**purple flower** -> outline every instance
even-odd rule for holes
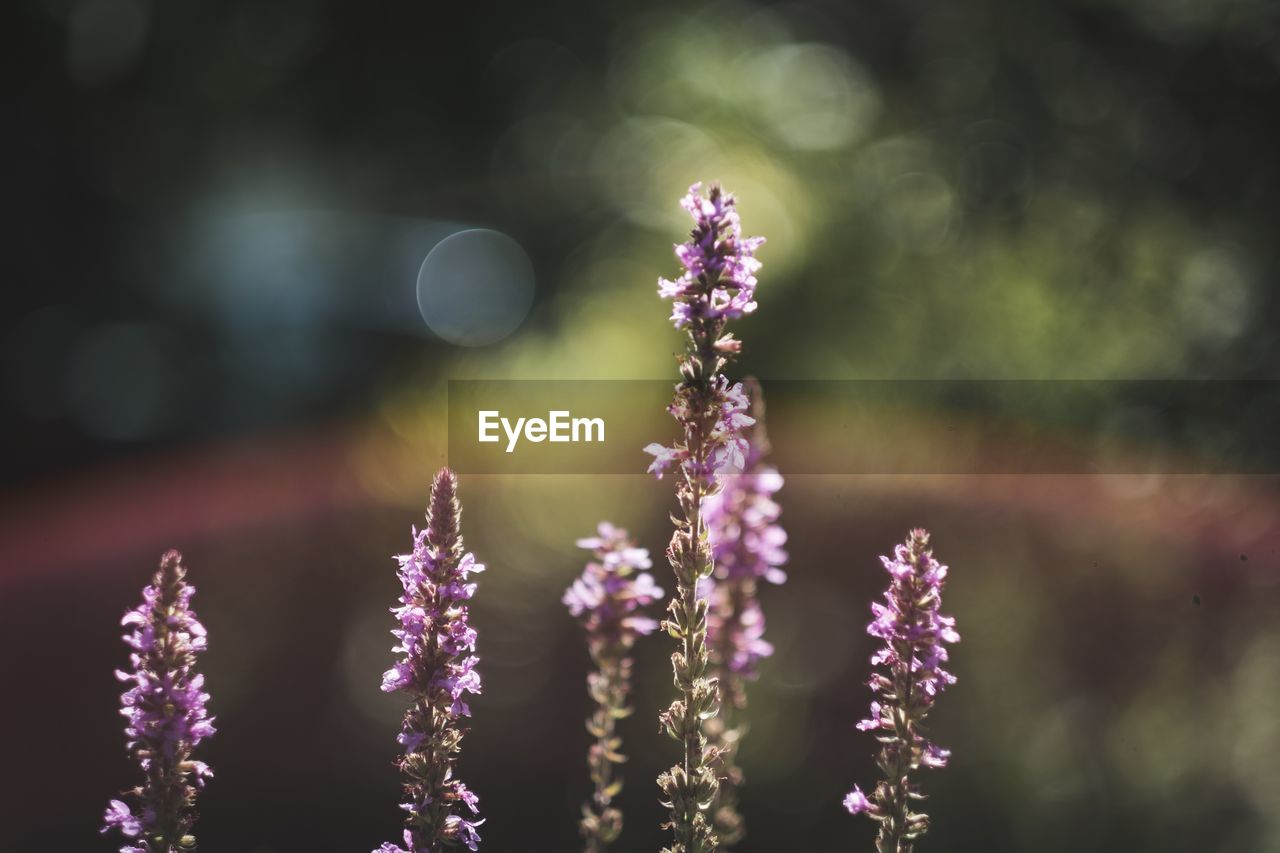
[[[705,199],[701,193],[701,184],[693,184],[680,205],[692,215],[695,225],[688,242],[675,246],[675,254],[685,270],[676,280],[659,279],[659,296],[673,300],[672,322],[678,330],[697,320],[736,319],[755,310],[757,306],[754,297],[757,282],[755,275],[761,264],[753,255],[765,239],[760,237],[743,238],[734,198],[713,185]]]
[[[670,447],[654,443],[644,449],[655,458],[648,469],[660,478],[669,468],[678,471],[676,490],[681,513],[673,517],[676,527],[666,554],[678,584],[664,627],[680,642],[672,663],[680,695],[659,718],[664,730],[682,745],[682,760],[658,779],[670,810],[675,853],[715,850],[719,842],[707,812],[717,798],[716,750],[708,747],[704,725],[719,713],[719,687],[711,672],[707,644],[707,603],[698,586],[713,573],[713,557],[704,533],[703,502],[719,490],[723,476],[745,470],[749,448],[742,431],[754,422],[741,385],[731,385],[723,370],[742,345],[726,329],[727,322],[755,311],[756,273],[761,266],[754,256],[763,239],[743,238],[733,197],[714,184],[704,198],[700,185],[694,185],[681,203],[694,219],[689,240],[674,250],[684,270],[676,280],[659,279],[659,296],[673,302],[672,323],[687,334],[686,351],[679,360],[681,379],[668,410],[681,427],[681,438]]]
[[[481,840],[477,828],[484,821],[470,821],[455,815],[447,819],[446,837],[457,843],[465,846],[471,851],[476,851]]]
[[[104,815],[104,833],[108,827],[118,828],[121,833],[127,837],[134,838],[142,833],[142,821],[134,815],[127,804],[119,800],[112,799]]]
[[[846,795],[843,801],[843,805],[851,814],[856,815],[861,813],[870,811],[873,807],[863,791],[861,790],[859,786],[855,785],[852,791]]]
[[[696,457],[690,450],[687,442],[670,448],[654,442],[648,445],[643,450],[655,457],[647,470],[660,480],[668,467],[678,464],[688,475],[704,480],[711,489],[721,475],[744,470],[748,445],[740,431],[754,423],[753,418],[746,413],[751,405],[740,382],[731,386],[722,374],[713,379],[709,395],[715,418],[704,440],[705,448]],[[678,387],[676,402],[669,407],[670,413],[683,424],[689,424],[695,416],[688,399],[682,399]]]
[[[463,552],[456,476],[446,467],[433,480],[426,530],[413,529],[413,552],[400,556],[398,574],[403,590],[398,606],[391,609],[399,624],[391,632],[398,642],[392,649],[402,656],[382,677],[383,692],[405,691],[413,699],[397,739],[404,751],[397,764],[406,777],[403,787],[406,800],[400,807],[407,813],[403,848],[386,842],[374,853],[436,853],[445,845],[461,844],[476,851],[480,839],[476,828],[484,821],[471,820],[456,813],[459,805],[477,815],[478,799],[454,774],[461,741],[466,731],[459,721],[472,713],[464,697],[481,693],[481,679],[476,669],[476,632],[468,624],[468,602],[477,588],[468,578],[485,570],[472,554]]]
[[[190,759],[193,748],[216,731],[205,707],[210,696],[203,691],[204,677],[194,671],[196,656],[207,648],[206,630],[189,607],[195,589],[185,582],[186,570],[179,551],[166,551],[150,585],[143,590],[143,602],[123,617],[121,624],[131,631],[122,638],[130,649],[130,671],[117,671],[116,677],[130,686],[121,696],[121,712],[126,718],[127,747],[144,773],[144,783],[126,792],[136,805],[113,798],[105,812],[102,833],[114,828],[138,843],[125,846],[121,851],[151,853],[194,849],[195,839],[189,834],[195,821],[194,804],[197,792],[213,774],[206,763]]]
[[[702,507],[715,567],[713,576],[703,583],[711,603],[708,634],[716,664],[738,679],[755,680],[758,662],[772,653],[772,647],[763,640],[764,618],[755,592],[759,580],[781,585],[787,578],[781,567],[786,561],[786,532],[778,523],[781,508],[773,498],[784,482],[777,470],[763,462],[770,448],[763,427],[763,399],[757,382],[748,379],[748,395],[752,402],[753,421],[742,436],[747,446],[744,472],[724,475],[720,491],[704,499]]]
[[[635,547],[625,530],[606,522],[599,522],[597,536],[577,540],[578,547],[593,551],[594,558],[563,595],[562,601],[573,616],[579,618],[586,632],[593,655],[598,651],[629,650],[637,637],[650,634],[658,624],[639,611],[664,595],[648,571],[652,566],[647,549]]]
[[[636,547],[624,529],[600,521],[595,537],[580,539],[577,546],[593,551],[593,558],[565,593],[562,601],[583,626],[595,670],[588,676],[588,692],[596,705],[586,727],[596,739],[588,751],[588,765],[594,788],[592,799],[584,805],[580,828],[586,853],[600,853],[620,835],[623,819],[621,811],[612,806],[612,800],[622,788],[622,780],[615,777],[614,766],[626,760],[620,753],[621,739],[616,732],[616,721],[630,713],[626,703],[631,683],[632,659],[628,653],[638,637],[652,633],[659,625],[641,611],[664,595],[647,570],[652,566],[647,549]]]
[[[770,448],[764,426],[764,403],[759,384],[750,378],[744,383],[753,421],[741,434],[746,443],[743,473],[723,475],[721,490],[703,499],[702,509],[714,562],[714,575],[701,581],[700,591],[709,601],[707,638],[714,675],[718,678],[722,701],[720,717],[707,722],[708,738],[719,756],[721,784],[720,797],[713,810],[714,827],[722,846],[734,844],[745,834],[743,820],[736,807],[738,790],[744,778],[736,763],[736,753],[747,730],[744,716],[747,705],[746,683],[756,678],[759,661],[773,653],[773,647],[764,639],[765,619],[758,597],[758,581],[781,584],[787,577],[780,567],[788,560],[784,548],[786,533],[778,523],[780,509],[773,497],[784,483],[777,470],[763,462]]]
[[[871,657],[871,664],[881,668],[867,681],[874,695],[868,718],[856,724],[860,730],[877,732],[882,746],[877,763],[886,775],[869,798],[856,786],[843,802],[852,814],[865,813],[880,822],[878,850],[909,851],[913,841],[928,829],[928,815],[911,810],[912,802],[922,797],[917,786],[910,782],[909,774],[920,767],[935,768],[945,767],[951,754],[924,737],[922,723],[940,693],[957,679],[941,667],[949,659],[946,645],[959,641],[954,619],[939,612],[947,568],[932,557],[927,530],[912,529],[905,544],[896,546],[893,557],[880,558],[891,579],[883,603],[873,603],[868,633],[884,643]]]

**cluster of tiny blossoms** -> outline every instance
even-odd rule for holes
[[[399,578],[403,587],[400,605],[392,609],[400,624],[392,633],[399,640],[393,650],[403,656],[383,676],[382,691],[402,691],[412,698],[398,740],[404,751],[397,764],[405,776],[403,808],[407,814],[403,846],[386,842],[373,853],[438,853],[446,847],[461,844],[473,851],[478,850],[478,798],[453,774],[465,731],[459,721],[471,713],[464,696],[481,692],[475,657],[476,633],[468,624],[468,602],[477,587],[467,579],[485,568],[469,553],[464,553],[460,527],[461,508],[456,496],[457,480],[447,467],[437,474],[432,485],[426,530],[414,530],[413,552],[399,557]]]
[[[695,220],[689,240],[674,249],[685,270],[676,280],[659,279],[659,296],[673,301],[671,320],[677,329],[688,329],[689,352],[681,358],[682,381],[669,411],[686,430],[699,429],[701,442],[685,441],[669,447],[654,443],[644,449],[655,457],[648,470],[660,477],[670,465],[682,465],[692,477],[713,482],[723,469],[743,470],[746,443],[738,431],[751,422],[745,413],[750,404],[739,385],[731,385],[721,371],[728,359],[740,351],[740,342],[724,330],[726,322],[756,311],[755,291],[760,263],[753,255],[765,238],[743,238],[733,197],[714,184],[703,198],[700,184],[694,184],[680,203]],[[688,393],[696,388],[701,394]]]
[[[758,584],[785,582],[786,538],[775,497],[784,481],[767,457],[763,396],[758,383],[731,384],[724,371],[742,349],[726,325],[756,310],[759,237],[743,237],[734,198],[717,186],[693,185],[680,204],[694,219],[690,238],[674,248],[683,270],[675,280],[659,279],[658,296],[672,301],[671,323],[687,337],[670,412],[681,433],[672,445],[649,444],[650,474],[673,474],[678,509],[666,554],[677,584],[661,626],[644,610],[665,595],[650,573],[651,561],[622,528],[601,521],[596,535],[576,542],[593,555],[561,600],[583,627],[591,660],[588,768],[594,788],[579,822],[585,853],[604,853],[622,832],[623,814],[613,802],[624,785],[617,767],[625,761],[616,723],[630,714],[634,643],[661,627],[678,642],[671,659],[678,696],[659,716],[660,728],[681,746],[681,757],[657,779],[674,841],[661,853],[719,853],[745,836],[736,800],[744,778],[735,758],[747,729],[747,687],[773,649],[767,641]],[[469,604],[478,587],[469,576],[485,570],[463,546],[456,475],[446,467],[433,478],[425,530],[413,529],[413,551],[397,558],[403,592],[394,608],[397,661],[382,676],[382,691],[406,693],[410,701],[399,735],[405,821],[402,843],[385,842],[371,853],[440,853],[459,847],[479,851],[479,800],[456,775],[471,695],[480,694],[476,632],[469,624]],[[138,607],[123,618],[133,671],[116,673],[128,686],[121,699],[130,753],[141,768],[145,781],[109,802],[102,831],[118,830],[127,840],[119,853],[192,853],[195,798],[213,772],[192,751],[215,731],[195,658],[207,648],[206,631],[189,607],[193,594],[180,553],[168,551]],[[927,530],[915,529],[882,563],[890,578],[883,602],[873,603],[868,633],[883,643],[871,657],[871,713],[857,728],[877,734],[881,779],[869,796],[855,785],[842,802],[849,813],[878,821],[877,853],[909,853],[929,827],[929,816],[912,808],[925,798],[911,776],[917,769],[946,767],[951,753],[931,741],[923,723],[940,693],[957,680],[945,668],[949,644],[959,641],[954,619],[939,612],[948,569],[933,557]]]
[[[712,666],[719,683],[722,701],[720,716],[707,722],[708,739],[719,752],[721,790],[713,811],[713,826],[722,846],[734,844],[745,834],[743,820],[737,809],[737,790],[744,778],[735,756],[746,731],[746,683],[757,678],[759,661],[772,654],[773,648],[764,638],[765,618],[757,593],[759,580],[781,585],[787,577],[781,567],[788,559],[785,551],[786,533],[778,523],[781,509],[773,497],[784,483],[777,470],[764,462],[770,448],[764,425],[764,402],[759,384],[750,378],[744,383],[755,422],[744,431],[747,447],[743,473],[724,476],[721,491],[705,499],[702,507],[715,566],[713,576],[703,581],[709,601],[708,634]]]
[[[744,384],[754,422],[742,432],[746,445],[743,473],[724,476],[721,491],[705,499],[702,506],[716,570],[707,585],[712,604],[708,626],[713,648],[723,670],[744,681],[755,680],[759,661],[772,654],[772,646],[763,640],[764,620],[756,594],[756,583],[761,580],[774,584],[784,584],[787,575],[780,567],[786,563],[786,532],[778,523],[781,510],[774,497],[785,482],[775,467],[764,463],[770,448],[764,428],[763,398],[758,383],[749,378]]]
[[[132,630],[123,639],[130,648],[131,672],[117,671],[117,678],[131,686],[121,696],[128,750],[141,767],[146,781],[128,792],[137,807],[113,799],[105,812],[103,833],[114,827],[132,841],[121,848],[121,853],[165,853],[194,850],[197,842],[190,832],[195,819],[193,808],[197,792],[213,774],[205,763],[190,758],[194,747],[216,731],[208,714],[203,675],[194,672],[195,656],[207,648],[206,630],[189,607],[195,589],[185,582],[186,570],[178,551],[165,552],[151,584],[143,590],[143,602],[123,618],[122,625]]]
[[[648,571],[651,566],[648,550],[636,547],[625,530],[606,522],[599,523],[596,536],[578,540],[578,546],[593,551],[593,558],[563,596],[563,602],[583,626],[595,670],[588,676],[588,691],[595,705],[586,727],[595,740],[588,751],[588,766],[594,789],[591,800],[584,805],[580,829],[585,841],[584,853],[600,853],[621,834],[623,813],[611,803],[622,787],[622,779],[615,777],[614,766],[625,760],[620,751],[622,743],[616,732],[616,722],[631,713],[626,703],[631,684],[632,660],[629,653],[638,637],[652,633],[659,625],[641,611],[664,595]]]
[[[873,618],[866,631],[885,643],[871,658],[872,665],[881,667],[868,682],[875,696],[869,718],[858,723],[858,729],[877,732],[882,746],[877,762],[884,776],[869,798],[856,785],[843,802],[851,814],[866,814],[880,823],[877,846],[880,853],[910,853],[915,839],[928,829],[928,815],[911,810],[912,801],[923,797],[908,775],[919,767],[944,768],[951,754],[926,738],[922,724],[940,692],[956,679],[941,666],[949,659],[945,644],[959,641],[954,619],[938,612],[948,568],[933,558],[927,530],[912,529],[905,544],[897,545],[893,557],[880,558],[891,579],[884,604],[872,603]]]
[[[676,280],[659,279],[659,296],[673,301],[672,321],[678,330],[699,321],[735,319],[755,311],[756,273],[761,265],[753,254],[765,242],[763,237],[743,238],[733,196],[724,192],[717,184],[711,187],[706,197],[701,196],[701,184],[694,184],[680,204],[693,217],[695,224],[688,241],[675,247],[675,253],[685,270]]]
[[[699,595],[699,583],[711,575],[713,564],[702,508],[703,501],[717,492],[721,475],[744,468],[747,445],[740,431],[754,421],[747,413],[749,403],[740,385],[731,385],[723,372],[728,360],[740,351],[740,343],[724,330],[727,322],[755,311],[756,272],[761,264],[753,257],[763,238],[743,238],[733,198],[713,184],[705,197],[695,184],[681,203],[695,222],[689,240],[674,249],[684,269],[678,280],[659,280],[659,296],[673,301],[672,323],[687,333],[687,351],[678,358],[681,379],[669,410],[681,427],[682,438],[670,447],[652,443],[645,450],[655,457],[649,469],[659,477],[671,466],[679,472],[676,490],[680,510],[667,554],[678,584],[664,626],[680,643],[671,660],[680,695],[660,717],[662,728],[683,746],[683,758],[657,780],[672,814],[668,824],[675,837],[669,853],[707,853],[719,844],[707,812],[718,796],[717,749],[707,743],[702,724],[719,713],[719,695],[707,652],[707,600]]]
[[[659,624],[642,613],[641,609],[664,595],[649,572],[652,564],[647,549],[636,547],[625,530],[606,521],[598,523],[596,536],[577,540],[577,547],[593,551],[593,558],[565,593],[562,600],[573,616],[579,618],[586,632],[589,649],[593,655],[606,651],[630,649],[638,637],[651,634]]]

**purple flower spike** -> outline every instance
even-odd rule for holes
[[[461,508],[456,496],[457,479],[446,467],[433,479],[426,530],[413,529],[414,545],[412,553],[400,556],[398,575],[403,588],[400,605],[391,609],[400,625],[391,632],[398,641],[392,650],[403,656],[383,675],[382,690],[404,692],[412,698],[398,740],[404,751],[397,763],[405,777],[403,810],[407,813],[403,847],[386,842],[373,853],[436,853],[459,844],[475,852],[479,843],[478,798],[453,774],[466,730],[459,721],[472,713],[464,696],[480,693],[481,683],[475,654],[476,632],[469,627],[467,602],[477,589],[468,577],[484,570],[471,553],[464,553],[460,527]]]
[[[194,747],[216,731],[205,707],[210,696],[203,691],[204,677],[193,671],[197,655],[207,647],[206,631],[189,607],[195,589],[185,582],[186,570],[180,553],[173,549],[164,554],[151,585],[143,590],[143,603],[125,615],[121,624],[131,630],[123,639],[130,648],[131,672],[117,671],[116,676],[130,687],[121,695],[122,713],[126,718],[127,748],[143,770],[145,782],[125,793],[135,806],[114,798],[106,809],[102,833],[117,828],[130,842],[121,848],[122,853],[166,853],[195,850],[197,840],[190,834],[195,821],[194,805],[197,794],[212,773],[205,763],[190,759]]]
[[[773,497],[784,483],[777,470],[764,462],[770,448],[764,425],[764,402],[759,384],[750,378],[744,384],[754,422],[743,431],[747,444],[743,474],[723,476],[723,489],[703,500],[702,508],[715,565],[714,574],[701,583],[709,601],[708,640],[712,669],[719,681],[722,703],[720,716],[707,721],[706,730],[711,746],[717,751],[721,781],[719,798],[712,812],[715,832],[723,848],[734,844],[746,834],[743,819],[737,809],[738,791],[745,778],[736,763],[736,753],[747,730],[745,712],[747,707],[746,684],[757,677],[758,662],[772,654],[773,647],[764,640],[765,618],[757,594],[759,580],[781,585],[787,577],[780,567],[787,561],[785,532],[778,523],[780,509]]]
[[[695,222],[688,241],[675,249],[684,271],[677,280],[659,280],[659,296],[673,301],[672,323],[687,334],[686,351],[679,359],[681,379],[669,411],[681,427],[682,437],[671,447],[653,443],[644,449],[655,458],[648,470],[661,478],[669,468],[677,472],[676,492],[680,510],[667,554],[678,584],[669,608],[670,617],[662,626],[680,643],[672,663],[680,695],[660,717],[662,728],[683,747],[681,761],[657,780],[670,811],[674,842],[666,853],[709,853],[719,847],[709,812],[718,795],[717,750],[708,744],[704,724],[719,714],[719,687],[709,668],[707,602],[699,587],[713,572],[713,560],[702,503],[718,492],[724,475],[743,471],[749,447],[741,431],[752,424],[748,400],[740,385],[731,385],[723,370],[741,348],[739,341],[725,331],[727,322],[753,312],[759,262],[753,257],[763,239],[742,237],[733,197],[713,184],[704,198],[700,185],[694,185],[681,203]]]
[[[762,265],[753,255],[764,241],[762,237],[743,238],[734,198],[714,184],[705,198],[701,195],[701,184],[693,184],[680,204],[692,216],[695,226],[688,242],[675,246],[675,253],[685,270],[676,280],[659,279],[659,295],[673,300],[672,322],[678,330],[698,320],[737,319],[756,310],[757,304],[754,298],[757,281],[755,274]]]
[[[616,722],[632,712],[625,702],[630,691],[633,661],[629,653],[637,638],[652,633],[659,625],[641,611],[664,595],[647,570],[651,567],[648,550],[636,547],[623,529],[601,521],[597,536],[578,540],[578,546],[593,551],[593,558],[561,599],[585,629],[589,653],[596,668],[588,677],[588,691],[596,706],[586,725],[595,740],[588,752],[588,764],[594,787],[593,799],[584,805],[580,828],[586,853],[602,853],[620,834],[624,817],[612,804],[612,800],[622,788],[622,779],[615,777],[614,766],[626,760],[620,752],[621,739],[616,733]]]
[[[856,785],[843,802],[850,814],[866,814],[881,823],[876,845],[879,853],[911,853],[916,838],[928,831],[928,815],[910,810],[913,801],[923,799],[918,787],[910,782],[909,774],[920,767],[935,768],[945,767],[950,754],[926,738],[922,725],[938,694],[957,679],[941,667],[949,659],[946,645],[959,641],[954,618],[939,613],[947,567],[933,558],[927,530],[912,529],[905,544],[897,545],[893,557],[880,558],[891,579],[883,604],[873,603],[868,633],[885,642],[871,657],[871,664],[880,668],[867,682],[875,696],[869,717],[856,725],[860,730],[877,732],[882,748],[877,762],[885,775],[869,798]]]

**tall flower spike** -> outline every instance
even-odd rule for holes
[[[398,575],[403,588],[399,606],[390,609],[400,623],[391,633],[399,640],[393,651],[402,656],[383,676],[382,690],[406,692],[413,702],[406,713],[398,740],[404,751],[397,764],[405,777],[403,810],[407,813],[402,846],[386,842],[373,853],[440,853],[447,847],[462,845],[475,852],[479,845],[478,799],[454,774],[465,730],[460,719],[471,714],[465,695],[481,693],[480,675],[475,669],[476,632],[468,624],[468,606],[477,586],[468,577],[484,570],[471,553],[464,553],[460,527],[461,508],[457,498],[457,480],[452,471],[444,467],[433,480],[425,530],[413,529],[413,552],[399,557]]]
[[[770,448],[764,425],[764,402],[759,384],[749,377],[744,383],[755,423],[744,430],[747,446],[743,474],[726,476],[720,492],[705,499],[702,506],[715,566],[714,575],[704,581],[709,601],[708,636],[712,672],[718,680],[722,699],[720,715],[706,722],[707,738],[718,753],[720,792],[712,811],[713,826],[722,846],[727,847],[742,839],[746,830],[737,808],[738,790],[745,777],[736,762],[737,751],[748,729],[746,684],[758,676],[758,663],[774,651],[764,639],[765,618],[756,591],[761,580],[780,585],[787,577],[780,567],[786,562],[786,533],[778,523],[780,508],[773,498],[784,482],[776,469],[764,462]]]
[[[948,659],[946,644],[959,641],[954,618],[940,614],[941,595],[948,569],[933,558],[927,530],[912,529],[905,544],[896,546],[893,558],[880,558],[891,579],[883,604],[873,603],[868,633],[885,643],[871,658],[871,665],[881,667],[868,681],[874,695],[869,718],[858,723],[858,729],[877,732],[882,745],[877,763],[884,775],[869,798],[856,785],[843,801],[851,814],[866,814],[880,823],[877,844],[878,853],[911,853],[915,840],[928,829],[928,815],[912,811],[912,802],[924,799],[917,786],[910,782],[909,774],[920,767],[937,768],[946,766],[950,753],[927,739],[922,724],[938,694],[956,679],[941,667]]]
[[[620,835],[623,815],[611,802],[622,787],[622,779],[614,775],[614,766],[626,760],[620,752],[622,742],[616,731],[616,722],[632,713],[626,702],[631,685],[632,659],[629,653],[638,637],[652,633],[659,625],[641,611],[664,595],[647,570],[652,566],[647,549],[635,547],[625,530],[601,521],[595,537],[578,539],[577,546],[593,551],[593,558],[561,599],[573,616],[579,619],[586,633],[589,654],[596,668],[588,677],[588,692],[596,705],[586,727],[595,740],[588,752],[588,765],[594,788],[592,799],[584,805],[580,828],[586,853],[601,853]]]
[[[667,555],[678,585],[668,608],[670,616],[662,626],[680,643],[672,658],[675,682],[680,695],[660,717],[661,728],[682,745],[682,760],[658,778],[670,815],[674,841],[666,853],[705,853],[719,848],[708,811],[718,795],[717,750],[708,744],[702,726],[719,711],[718,685],[710,672],[707,639],[708,601],[699,594],[699,584],[713,573],[713,562],[701,504],[719,490],[721,474],[743,469],[747,444],[740,431],[753,422],[740,384],[731,386],[723,372],[728,360],[740,350],[740,343],[724,331],[727,322],[754,311],[757,262],[753,254],[764,239],[742,237],[733,197],[713,184],[705,197],[696,183],[681,203],[695,221],[689,240],[674,249],[685,270],[676,281],[659,280],[659,296],[673,300],[672,323],[687,334],[687,351],[679,357],[680,381],[669,410],[680,425],[682,436],[671,448],[653,443],[644,449],[655,457],[649,469],[659,477],[673,465],[678,473],[676,489],[679,511]]]
[[[194,805],[197,793],[212,774],[207,765],[190,757],[195,746],[216,731],[206,709],[208,694],[203,691],[204,677],[194,671],[196,656],[207,647],[206,631],[189,607],[195,589],[185,582],[186,570],[180,553],[173,549],[164,554],[150,585],[143,590],[143,602],[124,616],[121,624],[131,630],[123,639],[130,648],[131,672],[117,671],[117,677],[130,686],[121,696],[128,750],[142,768],[145,781],[125,794],[134,804],[112,799],[105,813],[102,833],[116,827],[129,840],[120,853],[172,853],[196,850],[196,840],[190,832],[195,821]]]

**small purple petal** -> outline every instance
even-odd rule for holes
[[[856,784],[852,791],[847,794],[843,801],[843,805],[851,814],[855,815],[872,810],[872,805],[866,796]]]

